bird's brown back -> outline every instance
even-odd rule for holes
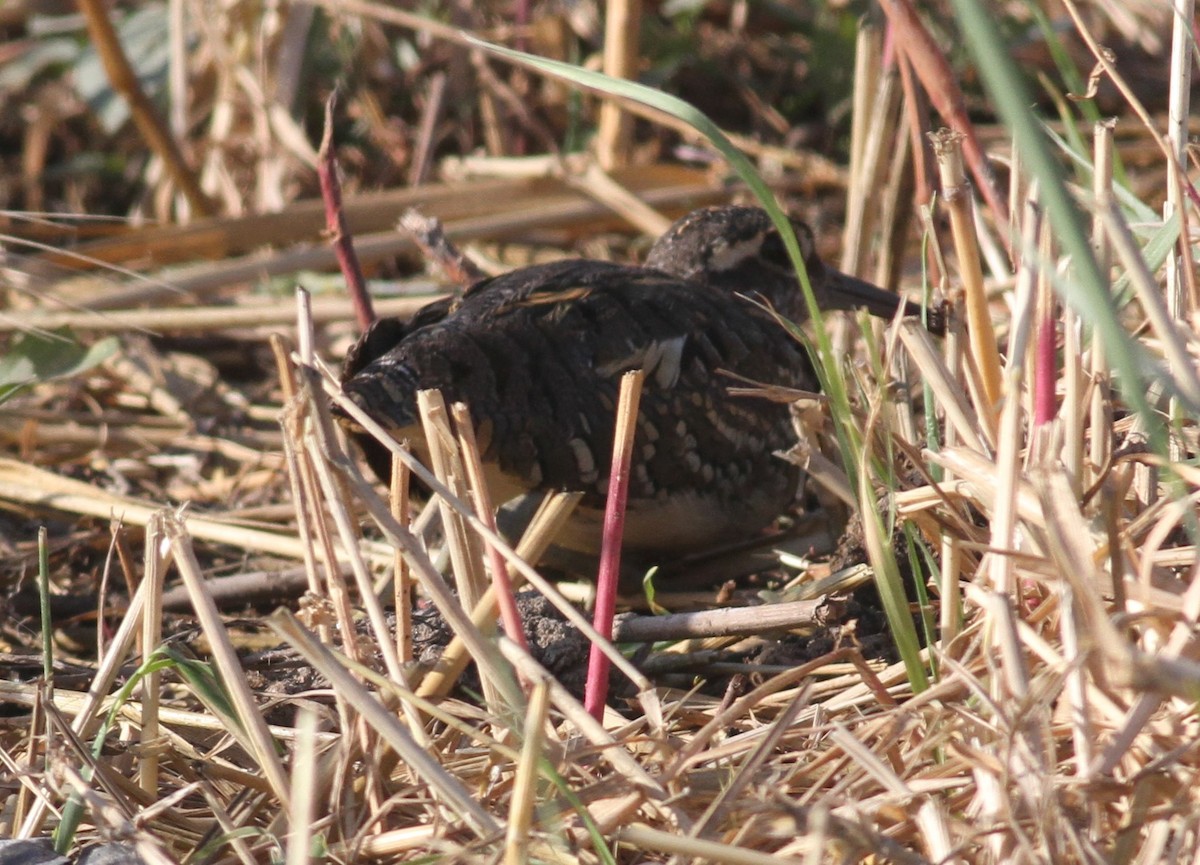
[[[581,490],[595,503],[605,494],[620,374],[640,367],[646,374],[637,434],[630,499],[654,499],[684,489],[734,497],[754,478],[771,483],[760,467],[774,450],[786,446],[787,407],[758,399],[729,397],[726,371],[754,380],[810,389],[816,385],[804,353],[768,315],[727,292],[651,270],[593,261],[566,261],[530,267],[476,284],[457,302],[447,302],[402,333],[403,339],[372,360],[362,350],[349,367],[345,387],[351,398],[396,433],[416,428],[415,390],[439,387],[447,399],[469,404],[485,457],[528,489]]]

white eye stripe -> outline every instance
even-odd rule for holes
[[[720,242],[714,245],[713,251],[709,259],[709,270],[717,272],[729,271],[734,269],[750,258],[758,256],[761,252],[765,235],[757,234],[752,237],[734,242]]]

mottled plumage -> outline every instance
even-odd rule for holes
[[[686,551],[749,535],[766,525],[789,505],[798,483],[798,471],[772,454],[791,445],[789,407],[759,398],[729,396],[730,373],[756,381],[812,391],[818,386],[806,353],[770,315],[736,293],[757,294],[795,321],[803,318],[803,302],[780,239],[758,209],[726,207],[699,211],[683,218],[655,245],[644,268],[582,259],[531,266],[475,284],[460,297],[429,304],[408,323],[380,321],[348,356],[343,374],[346,393],[397,437],[425,454],[415,398],[417,389],[440,388],[447,400],[467,402],[497,501],[531,490],[579,490],[586,495],[561,544],[576,549],[595,549],[606,494],[619,380],[623,372],[642,367],[647,376],[640,406],[629,497],[625,547],[654,554]],[[816,259],[807,227],[796,226],[814,287],[828,307],[869,306],[874,313],[895,313],[898,297],[828,270]],[[387,451],[360,435],[376,473],[387,478]]]

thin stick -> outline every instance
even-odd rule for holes
[[[394,549],[393,578],[393,593],[396,618],[396,631],[395,635],[397,655],[402,665],[411,662],[413,658],[412,620],[413,582],[407,560],[398,546]],[[389,501],[393,515],[401,526],[410,529],[409,509],[410,473],[404,462],[393,458]]]
[[[356,318],[360,331],[365,331],[377,319],[347,223],[344,210],[337,161],[332,142],[333,130],[333,112],[336,101],[336,90],[326,102],[324,132],[318,156],[318,175],[325,211],[326,228],[340,269],[355,307]]]
[[[1087,483],[1094,484],[1099,478],[1099,474],[1110,459],[1112,438],[1112,412],[1111,383],[1100,330],[1094,329],[1092,334],[1091,355],[1091,372],[1093,383],[1089,423],[1089,459],[1091,474]],[[1096,123],[1093,132],[1093,193],[1098,201],[1110,196],[1113,179],[1113,120]],[[1092,241],[1100,271],[1107,281],[1111,272],[1111,247],[1099,212],[1094,212],[1092,219]]]
[[[108,13],[106,4],[98,0],[80,0],[79,7],[84,16],[91,42],[98,53],[112,88],[126,99],[134,122],[150,150],[162,159],[169,175],[186,197],[196,214],[206,217],[214,213],[213,204],[200,187],[193,172],[187,165],[180,148],[142,87],[138,76],[127,57]]]
[[[516,769],[508,821],[506,829],[505,854],[505,865],[522,865],[529,860],[529,834],[535,806],[538,801],[537,781],[539,776],[538,767],[543,755],[544,733],[550,702],[550,688],[544,680],[538,682],[532,689],[524,724],[524,742]]]
[[[162,623],[163,617],[162,600],[165,571],[164,562],[159,550],[162,537],[161,515],[155,514],[146,527],[144,546],[144,572],[141,579],[149,584],[146,594],[147,604],[142,618],[141,649],[143,659],[147,658],[162,642]],[[159,781],[159,754],[155,745],[160,729],[159,717],[162,671],[156,670],[146,676],[142,688],[141,727],[139,733],[142,749],[139,764],[139,785],[152,798],[157,796]]]
[[[605,639],[611,639],[619,576],[620,552],[623,533],[633,442],[644,375],[644,371],[636,370],[625,374],[621,380],[611,472],[605,514],[593,627]],[[607,698],[610,662],[597,644],[590,647],[585,700],[585,708],[596,721],[601,720]]]
[[[419,186],[426,180],[432,160],[436,127],[444,106],[447,77],[445,72],[440,71],[433,74],[430,78],[416,144],[414,157],[410,166],[408,181],[410,187]]]
[[[442,221],[436,217],[425,216],[415,208],[408,208],[399,219],[399,227],[408,232],[419,247],[426,261],[439,267],[448,279],[460,287],[465,288],[489,276],[477,264],[463,254],[447,235]]]
[[[614,640],[621,642],[654,642],[713,637],[761,635],[774,631],[794,629],[814,625],[826,603],[824,597],[810,600],[776,603],[650,616],[624,617],[614,633]]]
[[[495,516],[468,408],[464,403],[455,403],[450,407],[458,437],[473,503],[480,519],[492,532],[496,531]],[[505,560],[498,549],[484,540],[496,599],[505,631],[522,649],[529,650]]]

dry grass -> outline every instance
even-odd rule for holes
[[[99,839],[133,842],[146,862],[226,863],[376,860],[816,862],[820,861],[1190,863],[1200,857],[1200,615],[1195,312],[1191,245],[1180,269],[1159,273],[1166,231],[1113,190],[1114,148],[1132,173],[1129,188],[1164,187],[1191,240],[1192,188],[1155,142],[1171,129],[1130,90],[1120,95],[1123,116],[1145,115],[1149,125],[1095,128],[1087,207],[1101,260],[1132,287],[1121,317],[1130,345],[1158,363],[1158,386],[1123,397],[1097,338],[1055,300],[1052,284],[1067,262],[1026,178],[1014,171],[1008,216],[973,201],[955,136],[941,137],[940,185],[924,165],[911,175],[913,145],[883,147],[881,125],[905,141],[916,79],[935,90],[940,69],[905,69],[900,83],[860,63],[850,174],[817,181],[879,191],[879,207],[850,206],[846,261],[866,273],[874,237],[878,280],[925,275],[951,302],[956,325],[942,342],[904,321],[868,333],[834,322],[863,451],[823,452],[820,409],[800,452],[833,495],[867,504],[866,549],[881,581],[903,548],[922,564],[932,639],[904,663],[865,658],[851,635],[826,655],[736,678],[722,697],[649,675],[594,634],[572,604],[530,567],[568,502],[559,502],[513,551],[473,511],[472,443],[448,435],[436,477],[409,457],[398,477],[419,473],[444,494],[414,515],[363,478],[330,421],[337,380],[320,361],[345,349],[350,313],[338,301],[246,298],[246,282],[332,264],[312,201],[245,218],[237,177],[256,177],[255,202],[287,198],[285,178],[303,176],[303,146],[234,166],[212,158],[200,181],[227,215],[195,226],[131,229],[65,253],[59,242],[18,264],[0,328],[59,327],[127,334],[121,353],[78,378],[36,386],[0,415],[4,624],[0,626],[0,834],[35,839],[73,825],[71,848]],[[347,200],[347,216],[367,268],[412,249],[390,226],[416,200],[469,249],[531,236],[567,255],[618,232],[726,196],[714,174],[653,163],[602,171],[590,163],[530,161],[538,175],[464,179]],[[495,593],[478,581],[501,568],[544,594],[606,651],[634,695],[597,720],[520,645],[497,634]],[[404,606],[409,590],[392,572],[409,577],[442,614],[456,639],[435,668],[413,665],[408,624],[397,631],[382,599]],[[266,588],[292,601],[263,619],[220,612],[211,578],[290,567],[294,585]],[[238,79],[237,59],[214,51],[209,82],[268,150],[284,119],[220,86]],[[481,119],[494,118],[530,80],[472,57]],[[47,581],[54,631],[52,676],[42,676],[36,596],[38,524],[49,527]],[[285,645],[323,677],[303,680],[247,659],[261,644]],[[928,210],[922,250],[905,230],[914,201],[934,186],[951,208],[948,224]],[[758,141],[754,150],[787,190],[806,184],[786,168],[815,164]],[[736,635],[658,647],[657,662],[747,643]],[[1116,13],[1077,21],[1081,35],[1117,37],[1129,22]],[[271,367],[271,377],[220,383],[216,364]],[[823,573],[812,565],[771,601],[795,602]],[[1018,161],[1001,129],[977,129],[982,148]],[[450,530],[447,550],[424,540],[434,507]],[[478,700],[453,689],[469,660],[479,672]],[[187,595],[189,616],[173,613],[167,586]],[[369,30],[388,12],[356,2]],[[137,338],[144,329],[170,331],[177,344]],[[1148,22],[1162,11],[1152,3],[1125,11]],[[492,128],[480,140],[510,144],[511,130]],[[657,603],[679,610],[684,594],[659,593]],[[547,114],[566,95],[544,84]],[[231,364],[217,358],[226,340],[240,353]],[[626,150],[624,138],[605,143],[609,160]],[[411,166],[437,164],[430,152],[413,155]],[[171,201],[166,181],[149,198]],[[366,86],[350,100],[364,111]],[[1164,280],[1179,292],[1162,302]]]

